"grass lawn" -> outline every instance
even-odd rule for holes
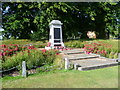
[[[5,88],[118,88],[118,66],[113,66],[115,67],[111,67],[100,69],[87,71],[83,71],[67,70],[68,71],[64,70],[56,71],[52,72],[42,73],[31,75],[26,78],[18,77],[4,77],[2,80],[2,87]]]

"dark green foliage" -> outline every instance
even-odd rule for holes
[[[3,3],[3,28],[6,30],[3,32],[4,38],[10,38],[10,36],[14,37],[15,39],[17,38],[28,39],[37,40],[44,39],[48,39],[49,33],[49,24],[53,19],[57,19],[61,21],[63,24],[63,38],[66,39],[69,37],[77,37],[79,36],[78,32],[82,32],[83,33],[81,37],[82,38],[87,38],[86,34],[88,30],[89,31],[96,31],[97,35],[97,38],[109,38],[109,36],[110,34],[116,37],[118,37],[118,32],[120,25],[120,2],[90,2],[92,3],[84,2],[86,3],[80,2],[76,2],[78,3],[72,2],[27,2],[23,2],[19,3],[15,2],[6,2],[8,3]],[[9,5],[9,9],[7,11],[6,9]],[[31,32],[32,30],[33,32],[33,33]]]

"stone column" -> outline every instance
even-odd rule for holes
[[[22,77],[27,77],[26,68],[26,62],[24,60],[22,63]]]
[[[65,58],[65,69],[69,69],[69,63],[70,63],[68,58]]]
[[[120,62],[120,53],[118,53],[118,62]]]
[[[76,62],[74,65],[74,70],[77,70],[78,68],[78,64]]]

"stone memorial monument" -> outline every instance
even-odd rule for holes
[[[52,20],[49,25],[50,29],[49,40],[50,46],[49,47],[45,47],[45,49],[53,49],[57,46],[61,46],[64,47],[64,44],[62,38],[62,25],[61,21],[57,20]]]

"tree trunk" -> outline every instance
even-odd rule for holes
[[[96,12],[97,16],[95,18],[95,22],[96,28],[95,29],[98,34],[97,37],[99,39],[106,39],[106,31],[105,33],[106,22],[103,20],[105,20],[106,12],[101,8],[99,8]]]

